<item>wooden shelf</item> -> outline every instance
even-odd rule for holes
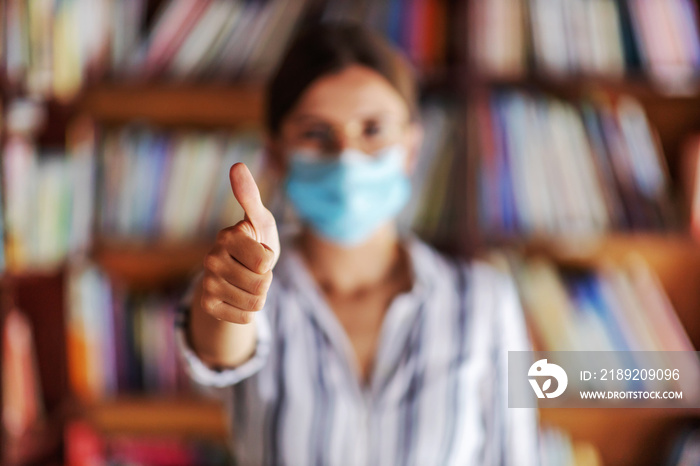
[[[225,411],[222,404],[218,401],[197,398],[129,397],[120,397],[113,400],[96,403],[82,408],[80,416],[106,435],[117,434],[194,436],[225,441],[229,436]]]
[[[544,237],[513,241],[504,241],[499,244],[511,245],[522,250],[527,253],[540,253],[548,255],[558,261],[571,264],[590,265],[608,259],[619,260],[634,252],[641,254],[648,260],[654,262],[659,262],[663,260],[700,261],[700,244],[688,235],[679,233],[647,232],[635,232],[625,233],[615,232],[607,234],[591,236]]]
[[[195,128],[260,128],[263,121],[264,98],[262,85],[255,84],[100,83],[84,90],[76,102],[77,109],[108,125],[143,121],[160,126],[187,126]],[[600,91],[616,95],[629,94],[641,101],[653,126],[658,130],[666,156],[670,162],[676,159],[683,140],[689,133],[700,130],[700,86],[692,86],[684,94],[669,94],[644,78],[609,79],[605,78],[528,76],[515,78],[478,77],[472,64],[460,69],[438,70],[425,78],[429,90],[450,92],[466,100],[472,95],[501,86],[541,91],[565,98],[576,98]],[[649,234],[641,235],[615,234],[599,238],[574,241],[530,241],[517,246],[529,253],[542,253],[563,264],[590,265],[609,259],[620,260],[634,251],[646,259],[659,276],[696,347],[700,347],[700,245],[683,236]],[[564,428],[577,440],[588,441],[599,447],[606,465],[630,465],[661,464],[667,453],[667,444],[684,422],[700,418],[700,410],[676,409],[544,409],[539,412],[543,423]],[[79,415],[107,434],[186,435],[223,439],[229,438],[226,414],[218,402],[191,398],[119,397],[79,408]],[[208,242],[148,244],[99,239],[91,255],[111,277],[133,289],[152,289],[167,283],[184,280],[196,269],[211,246]],[[49,299],[43,289],[25,286],[28,295],[40,302],[33,307],[42,311],[39,329],[61,330],[60,318],[45,320],[48,303],[65,303],[63,299]],[[65,347],[64,343],[47,334],[36,339],[51,350]],[[48,361],[58,372],[65,373],[65,366]],[[26,277],[34,272],[19,272],[15,278]],[[43,388],[60,385],[49,379]]]
[[[124,123],[136,120],[144,120],[155,124],[168,125],[215,126],[230,127],[259,127],[262,121],[263,103],[262,87],[253,83],[236,85],[212,84],[203,85],[186,84],[104,84],[86,89],[79,101],[79,107],[98,120],[109,123]]]
[[[700,409],[666,408],[631,409],[619,408],[601,409],[540,409],[540,418],[543,425],[555,426],[567,430],[574,440],[590,442],[598,448],[606,466],[629,465],[641,466],[663,464],[670,451],[671,444],[685,423],[700,419]]]
[[[700,100],[700,81],[693,81],[681,87],[669,87],[653,81],[644,76],[631,76],[615,77],[574,75],[550,76],[535,73],[519,76],[499,76],[477,75],[463,71],[467,78],[463,81],[468,89],[486,87],[511,87],[538,90],[569,97],[581,96],[592,91],[604,91],[614,94],[628,94],[643,100],[661,99],[674,101],[689,100],[695,101]]]
[[[700,269],[700,243],[688,235],[672,233],[653,233],[613,233],[594,236],[576,237],[542,237],[523,239],[490,239],[480,248],[485,251],[496,248],[514,249],[528,255],[543,255],[563,265],[585,267],[595,266],[606,261],[623,261],[632,254],[639,254],[655,269],[663,275],[674,272],[683,267]]]
[[[97,263],[114,279],[135,289],[148,289],[160,286],[175,281],[186,279],[196,271],[212,244],[204,241],[188,243],[170,243],[166,242],[146,243],[129,242],[101,239],[94,248],[93,256]]]

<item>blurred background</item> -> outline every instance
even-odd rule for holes
[[[221,405],[191,385],[177,362],[172,330],[175,307],[217,230],[237,222],[242,215],[230,191],[227,173],[232,162],[245,161],[255,174],[267,203],[283,223],[288,215],[261,152],[263,86],[293,33],[307,24],[332,19],[356,20],[382,32],[409,57],[420,80],[425,139],[414,179],[414,194],[400,221],[440,249],[462,256],[483,258],[516,277],[533,342],[541,350],[693,350],[700,345],[700,46],[698,0],[5,0],[0,3],[0,142],[2,161],[0,277],[2,458],[4,464],[113,464],[184,465],[230,464],[225,441],[230,436]],[[545,465],[613,465],[698,464],[700,408],[541,409],[541,449]]]

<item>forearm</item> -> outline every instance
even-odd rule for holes
[[[255,351],[257,336],[255,319],[246,324],[231,323],[214,318],[202,309],[201,303],[202,289],[201,277],[196,283],[192,303],[188,336],[192,348],[202,361],[212,368],[232,368],[240,365],[252,357]]]

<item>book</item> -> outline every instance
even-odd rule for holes
[[[41,395],[41,382],[39,378],[34,338],[31,323],[25,314],[17,308],[13,308],[7,313],[2,321],[2,378],[2,420],[3,430],[10,439],[19,439],[44,417],[44,410]]]
[[[682,89],[697,78],[700,64],[700,36],[698,32],[698,19],[697,4],[691,0],[648,1],[630,0],[629,6],[632,22],[637,38],[642,61],[652,77],[672,89]]]
[[[692,136],[686,142],[683,149],[681,164],[681,180],[682,192],[684,199],[684,208],[686,215],[690,233],[695,239],[700,239],[700,136]]]
[[[525,73],[527,63],[525,7],[525,0],[493,0],[489,1],[477,0],[469,3],[470,47],[471,57],[476,68],[482,73],[492,76],[510,78],[520,76]]]

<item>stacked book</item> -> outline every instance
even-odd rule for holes
[[[5,253],[8,269],[15,271],[30,269],[51,268],[61,264],[69,254],[85,252],[90,245],[92,232],[95,168],[93,127],[88,121],[78,121],[69,133],[67,146],[59,148],[45,148],[37,145],[33,136],[17,128],[11,131],[4,142],[2,164],[5,201],[0,223],[5,223]],[[28,112],[29,108],[22,104],[15,108],[14,116]]]
[[[157,11],[153,11],[153,3],[146,0],[92,0],[27,2],[20,0],[3,1],[3,16],[8,26],[3,32],[3,40],[7,47],[3,59],[9,83],[28,88],[30,92],[67,99],[73,97],[88,79],[97,79],[106,74],[117,77],[146,78],[161,76],[176,79],[210,76],[225,78],[265,75],[276,63],[277,59],[307,7],[307,0],[244,1],[240,0],[175,0],[160,2]]]
[[[492,263],[512,275],[517,285],[534,348],[538,351],[561,352],[575,364],[590,362],[590,352],[608,352],[606,356],[595,357],[631,371],[651,368],[664,370],[679,369],[683,375],[679,380],[658,380],[666,386],[685,390],[684,398],[694,400],[698,394],[696,385],[700,371],[694,347],[659,279],[640,255],[631,254],[619,262],[607,261],[595,266],[585,268],[557,265],[549,259],[537,255],[525,256],[510,252],[494,252],[491,256]],[[626,384],[624,388],[646,386],[646,379],[616,379],[615,383]],[[569,382],[580,388],[588,383],[574,378]]]
[[[122,393],[134,392],[145,393],[179,393],[187,390],[189,383],[181,365],[178,361],[174,330],[175,309],[182,294],[181,290],[158,293],[133,293],[113,286],[108,277],[96,267],[90,264],[73,265],[69,272],[66,328],[67,338],[68,373],[71,388],[78,397],[87,401],[103,399]]]
[[[537,347],[545,351],[694,351],[693,346],[670,301],[658,279],[642,259],[632,256],[626,264],[608,264],[599,268],[581,270],[555,266],[550,260],[538,257],[512,261],[511,264]]]
[[[229,178],[229,169],[235,162],[244,162],[255,174],[260,163],[261,138],[253,134],[235,135],[224,132],[183,132],[161,131],[146,127],[129,126],[105,133],[100,150],[99,200],[100,204],[98,224],[100,233],[105,236],[135,240],[188,240],[211,236],[221,228],[232,225],[242,213],[232,193]]]
[[[5,48],[1,58],[8,82],[36,94],[53,95],[65,100],[74,97],[87,81],[98,80],[106,75],[121,80],[163,79],[168,80],[240,80],[264,78],[274,69],[292,35],[303,22],[320,19],[360,19],[387,33],[396,44],[405,49],[416,65],[430,67],[443,62],[446,54],[448,12],[446,0],[414,0],[408,3],[389,0],[373,2],[292,0],[171,0],[154,3],[146,0],[89,0],[28,2],[21,0],[9,0],[0,4],[0,16],[7,25],[1,33]]]
[[[548,0],[475,0],[470,2],[471,50],[475,62],[485,74],[510,77],[525,74],[530,63],[534,63],[536,70],[548,76],[577,75],[613,77],[620,77],[627,73],[647,72],[651,77],[666,84],[679,85],[697,78],[700,71],[700,35],[698,31],[698,6],[694,0],[592,0],[588,1]]]
[[[612,230],[661,230],[674,226],[675,217],[670,198],[670,180],[661,148],[640,104],[631,98],[622,96],[614,100],[600,99],[578,105],[553,98],[512,91],[494,92],[474,103],[471,120],[475,124],[477,213],[479,230],[486,235],[516,236],[544,236],[570,234],[585,236]]]
[[[228,173],[232,163],[245,162],[256,175],[261,164],[259,135],[251,134],[235,135],[225,132],[168,132],[133,126],[107,131],[102,139],[97,137],[90,123],[78,122],[70,132],[67,146],[60,148],[44,148],[37,145],[34,137],[21,133],[9,133],[3,148],[3,177],[5,201],[0,219],[5,225],[5,247],[0,256],[0,265],[13,271],[45,269],[54,269],[72,255],[83,255],[92,246],[95,222],[98,234],[106,239],[145,242],[159,240],[188,241],[211,237],[221,228],[232,225],[243,214],[231,191]],[[261,179],[260,190],[271,189]]]

